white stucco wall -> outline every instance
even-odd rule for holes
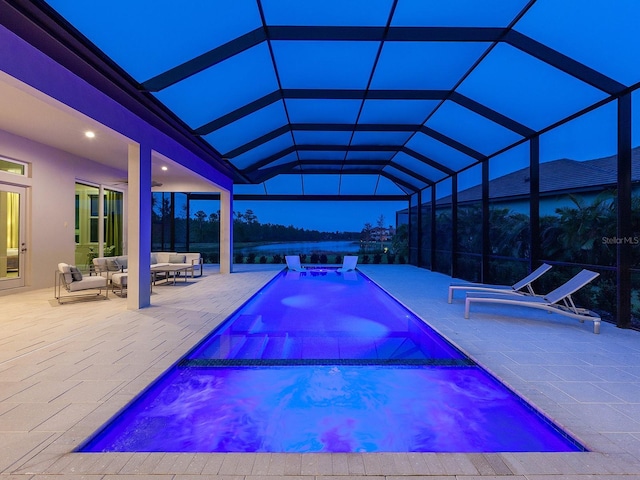
[[[23,179],[14,175],[0,175],[0,183],[10,182],[27,187],[27,219],[26,223],[27,255],[25,261],[25,289],[0,290],[0,296],[16,290],[21,290],[53,287],[55,270],[59,262],[74,263],[75,241],[75,184],[77,180],[98,184],[106,182],[112,182],[114,178],[126,178],[127,173],[67,153],[0,130],[0,156],[18,160],[30,165],[30,178]],[[123,190],[126,198],[126,186],[118,186],[117,190]]]

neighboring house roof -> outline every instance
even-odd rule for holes
[[[568,159],[562,159],[546,162],[540,164],[540,191],[542,195],[565,191],[586,190],[606,186],[614,186],[617,182],[617,155],[584,161],[579,161]],[[502,198],[511,198],[529,195],[529,168],[525,168],[494,179],[489,182],[489,191],[491,199]],[[481,185],[478,185],[462,191],[458,192],[458,202],[480,201],[482,197]],[[632,182],[640,181],[640,146],[632,149]],[[438,204],[451,202],[451,196],[447,196],[437,200]]]

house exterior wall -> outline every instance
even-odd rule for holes
[[[24,178],[8,174],[0,175],[0,183],[13,183],[27,188],[26,234],[27,254],[25,260],[25,289],[33,289],[53,287],[55,270],[59,262],[74,263],[75,253],[75,184],[77,180],[98,184],[120,177],[126,177],[126,173],[70,154],[0,130],[0,156],[11,158],[29,164],[30,177]],[[11,293],[14,289],[0,290],[0,295]],[[124,191],[126,196],[126,188],[118,187]]]

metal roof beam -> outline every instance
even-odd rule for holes
[[[399,195],[284,195],[280,194],[274,195],[240,194],[234,194],[232,199],[240,201],[263,201],[267,200],[276,201],[399,201],[406,202],[409,194]]]
[[[281,91],[277,90],[243,106],[204,125],[194,130],[195,135],[204,136],[214,131],[238,120],[246,116],[270,105],[282,99]]]
[[[411,191],[416,194],[420,189],[417,187],[405,181],[400,179],[389,173],[383,170],[379,174],[387,178],[399,186],[402,186]]]
[[[270,40],[329,41],[380,41],[384,39],[388,41],[456,41],[493,42],[498,41],[505,32],[505,28],[485,27],[388,27],[356,26],[267,26],[267,34]]]
[[[453,139],[430,128],[425,126],[420,126],[419,131],[431,137],[436,140],[449,146],[479,161],[485,160],[487,157],[481,153]]]
[[[454,175],[455,171],[411,149],[403,146],[398,150],[409,155],[436,169],[441,171],[447,175]]]
[[[296,146],[290,146],[283,150],[261,160],[253,164],[240,171],[244,174],[247,175],[287,155],[296,151]]]
[[[255,148],[265,143],[291,131],[290,125],[284,125],[241,146],[224,154],[223,157],[230,158],[234,158]]]
[[[361,90],[355,89],[351,90],[339,89],[284,89],[275,91],[265,96],[216,119],[196,129],[195,133],[202,136],[206,135],[276,102],[283,99],[349,99],[362,100],[366,99],[397,100],[444,100],[449,94],[448,90]]]
[[[418,180],[427,185],[434,185],[435,183],[433,180],[423,176],[397,163],[397,162],[392,161],[388,163],[388,166],[392,167]]]
[[[403,89],[399,90],[387,89],[324,89],[282,89],[283,98],[294,99],[353,99],[358,100],[371,99],[394,100],[444,100],[449,94],[449,90],[415,89]]]
[[[451,93],[450,99],[462,106],[520,135],[524,137],[533,136],[536,132],[532,129],[526,126],[479,103],[455,91]]]
[[[607,76],[543,44],[538,42],[527,36],[516,31],[510,30],[506,35],[504,39],[508,44],[564,72],[594,87],[611,95],[617,95],[628,87]]]
[[[258,28],[229,42],[196,57],[156,76],[142,83],[143,90],[154,92],[158,92],[168,87],[202,71],[210,67],[222,62],[259,44],[266,40],[266,36],[263,28]]]

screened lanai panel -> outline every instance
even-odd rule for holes
[[[470,27],[477,26],[506,27],[526,4],[529,0],[458,0],[436,1],[414,0],[399,0],[397,5],[392,23],[393,26],[418,26],[423,25],[446,26],[466,26]]]
[[[347,174],[341,175],[340,188],[340,195],[370,195],[374,193],[378,184],[379,175],[370,175]],[[400,194],[401,192],[396,188],[393,194]]]
[[[640,69],[628,67],[640,64],[640,37],[638,33],[638,24],[640,17],[640,3],[636,0],[617,0],[606,2],[599,0],[537,0],[530,10],[515,26],[516,30],[626,85],[631,85],[640,81]]]
[[[348,151],[346,159],[347,161],[356,160],[390,160],[394,156],[395,152],[389,151]]]
[[[351,138],[352,132],[348,131],[316,131],[298,130],[294,132],[294,138],[297,145],[343,145],[347,146],[349,143]]]
[[[259,11],[255,0],[235,0],[231,2],[219,2],[199,1],[182,4],[174,2],[158,2],[154,0],[141,0],[133,2],[125,0],[111,0],[106,4],[102,2],[90,2],[80,5],[74,0],[49,0],[48,3],[90,40],[139,82],[143,82],[206,52],[222,45],[261,26]]]
[[[322,195],[326,194],[331,195],[336,195],[339,193],[340,185],[340,174],[326,174],[304,175],[303,173],[302,178],[303,187],[305,195]]]
[[[387,166],[383,168],[384,172],[393,176],[393,178],[398,180],[404,182],[404,185],[399,184],[406,188],[413,187],[413,191],[417,191],[426,187],[427,185],[426,183],[407,173],[392,166]]]
[[[426,119],[434,110],[440,102],[435,100],[365,100],[359,119],[359,123],[368,124],[422,124]]]
[[[374,195],[407,195],[411,193],[406,189],[404,189],[386,177],[382,176],[378,176],[378,179]]]
[[[239,169],[245,169],[265,158],[286,150],[288,148],[293,146],[292,134],[288,132],[272,140],[260,145],[249,151],[233,158],[230,158],[231,163]]]
[[[520,135],[482,116],[451,101],[446,101],[427,122],[426,126],[486,155],[493,153],[516,142],[522,138]]]
[[[476,159],[426,134],[418,132],[407,142],[406,146],[412,150],[425,156],[452,170],[459,170],[477,161]]]
[[[286,99],[285,103],[290,120],[292,124],[303,123],[320,123],[343,124],[352,124],[356,122],[362,101],[358,100],[324,99]]]
[[[260,172],[289,163],[293,162],[298,161],[298,157],[296,152],[292,152],[281,157],[271,162],[258,170]]]
[[[303,194],[302,175],[298,174],[287,174],[285,175],[281,175],[265,181],[265,188],[268,194],[273,195],[284,194],[299,195]]]
[[[375,131],[355,131],[350,145],[403,145],[411,136],[412,132],[404,131],[385,131],[381,132]]]
[[[393,162],[416,173],[416,174],[426,178],[433,182],[439,181],[446,177],[446,173],[436,168],[413,156],[403,152],[400,152],[393,157]],[[423,184],[422,188],[424,188]]]
[[[239,195],[263,195],[267,194],[266,189],[264,182],[259,184],[238,184],[234,185],[233,190],[234,195],[238,194]]]
[[[446,90],[452,89],[461,78],[486,50],[490,44],[474,42],[426,42],[388,41],[384,43],[371,85],[371,89],[406,89],[425,90],[429,89]]]
[[[170,86],[154,95],[193,128],[197,128],[215,119],[277,90],[278,84],[269,51],[265,42]]]
[[[288,124],[283,101],[278,101],[251,114],[244,116],[237,120],[202,137],[213,145],[217,150],[223,154],[239,147],[253,140],[269,133],[283,126]]]
[[[605,98],[605,93],[558,69],[506,44],[501,44],[496,46],[478,67],[466,79],[456,91],[486,106],[535,130],[539,130],[564,118]]]
[[[362,26],[385,26],[392,6],[392,0],[352,0],[348,2],[341,0],[307,0],[303,2],[296,0],[261,0],[266,22],[271,25],[336,26],[345,26],[349,25]]]
[[[320,161],[325,160],[344,160],[347,152],[345,147],[345,150],[314,150],[306,151],[302,150],[298,152],[299,160],[316,160]]]
[[[281,84],[284,89],[324,88],[329,89],[362,89],[366,87],[373,67],[380,42],[370,41],[276,41],[271,42]]]

